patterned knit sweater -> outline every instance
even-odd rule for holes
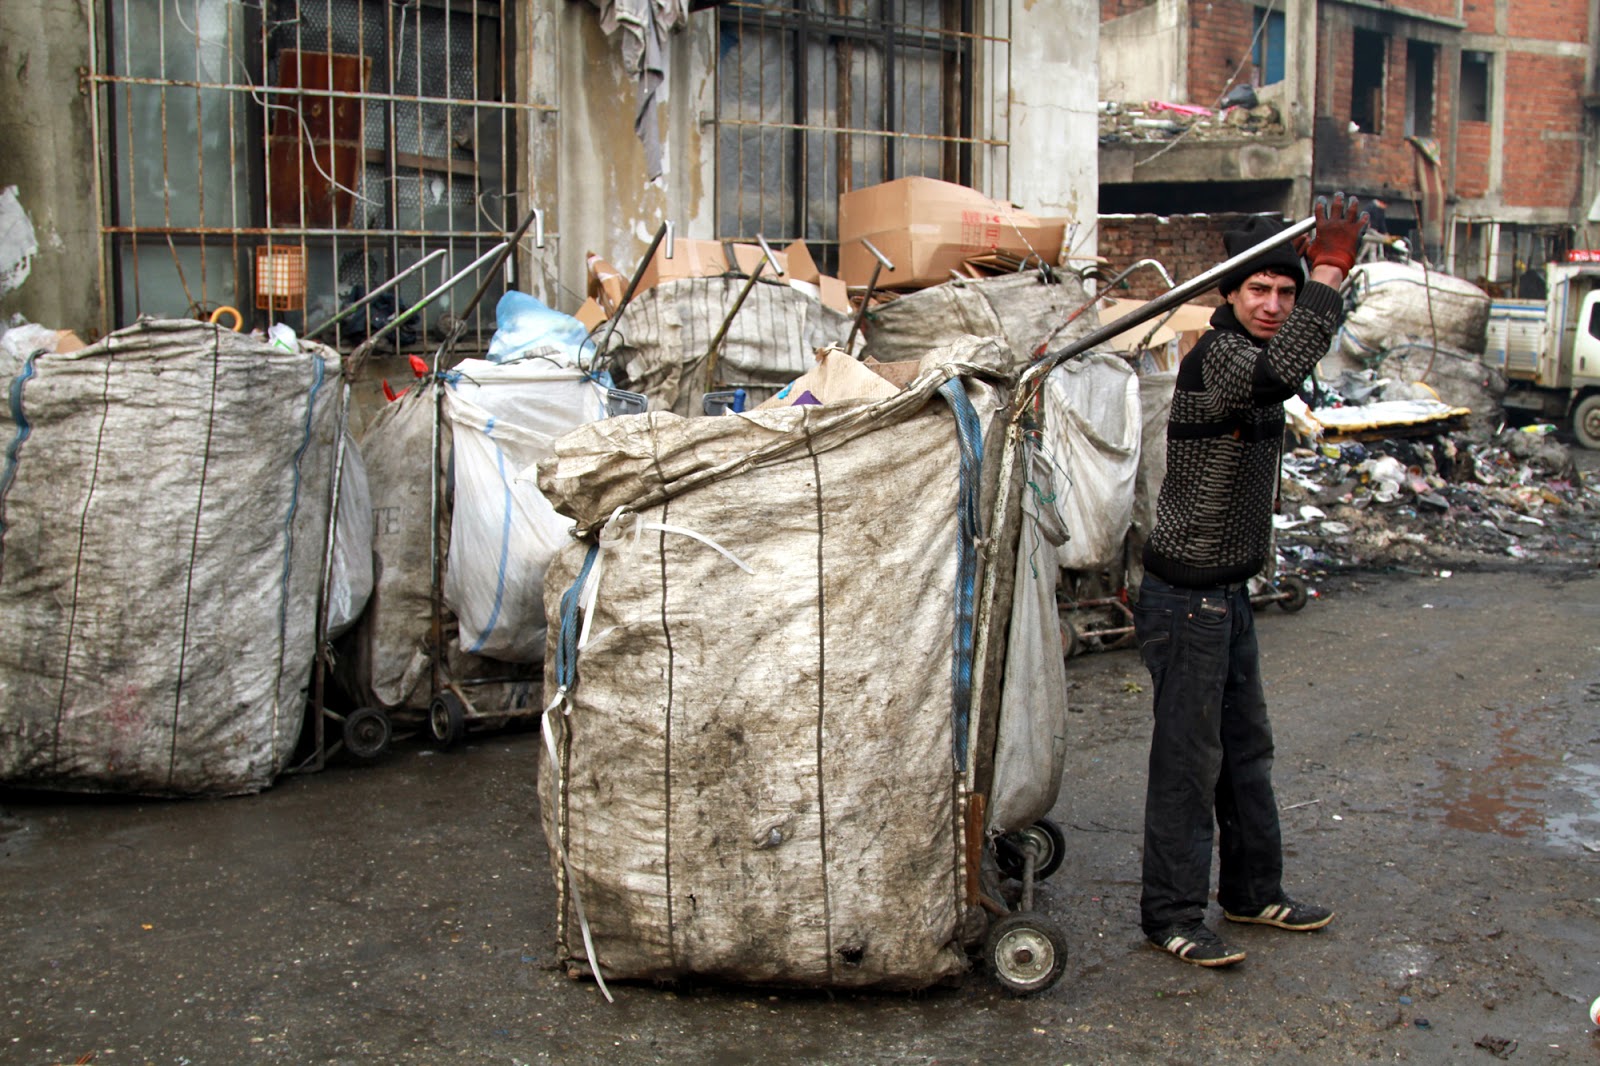
[[[1280,475],[1280,453],[1285,423],[1283,405],[1327,350],[1343,312],[1339,292],[1315,281],[1305,282],[1290,315],[1270,342],[1258,340],[1244,330],[1226,303],[1210,319],[1214,329],[1204,334],[1179,367],[1167,433],[1167,471],[1158,499],[1156,523],[1144,550],[1145,570],[1178,587],[1203,588],[1242,582],[1262,570],[1271,541],[1271,518]]]

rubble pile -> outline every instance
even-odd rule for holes
[[[1532,427],[1534,431],[1509,429],[1484,439],[1467,434],[1418,440],[1392,440],[1299,447],[1285,456],[1282,505],[1277,521],[1281,566],[1305,572],[1467,563],[1492,558],[1594,561],[1600,550],[1600,489],[1584,483],[1568,448],[1543,431],[1550,427]]]
[[[1249,138],[1283,136],[1287,130],[1281,114],[1273,103],[1263,102],[1250,107],[1234,106],[1217,111],[1209,108],[1154,101],[1133,103],[1102,101],[1099,106],[1099,143],[1103,145],[1128,142],[1164,142],[1181,136],[1196,140],[1235,140],[1241,137]]]

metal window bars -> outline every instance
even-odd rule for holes
[[[349,347],[410,307],[431,287],[503,239],[528,208],[515,153],[532,114],[554,108],[512,100],[515,68],[513,5],[477,0],[106,0],[98,15],[97,68],[85,73],[105,186],[102,208],[111,327],[146,313],[203,318],[223,304],[240,310],[246,329],[283,319],[299,328],[324,322],[438,249],[447,253],[320,337]],[[464,326],[463,348],[484,348],[493,330],[494,298],[484,300],[464,324],[452,312],[466,305],[472,283],[464,283],[393,333],[398,347],[419,349]]]
[[[720,38],[715,117],[717,138],[716,215],[719,236],[745,241],[762,232],[775,244],[805,238],[825,270],[837,266],[836,203],[841,192],[917,174],[971,185],[980,166],[994,183],[1008,162],[1007,117],[990,102],[979,115],[978,81],[1006,78],[1009,67],[1009,9],[1003,2],[983,5],[988,32],[977,32],[974,0],[737,0],[717,6]]]

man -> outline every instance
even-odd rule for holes
[[[1231,273],[1218,286],[1224,300],[1206,333],[1180,364],[1169,422],[1167,473],[1158,499],[1156,523],[1144,550],[1145,573],[1135,611],[1135,633],[1154,686],[1154,723],[1147,788],[1141,926],[1151,943],[1192,964],[1226,967],[1245,958],[1204,924],[1215,819],[1220,857],[1218,900],[1227,919],[1298,931],[1320,929],[1333,919],[1331,909],[1292,900],[1282,888],[1282,851],[1276,802],[1271,783],[1273,744],[1258,666],[1258,650],[1246,582],[1266,564],[1285,423],[1282,405],[1328,348],[1342,313],[1339,287],[1354,263],[1368,218],[1341,193],[1315,204],[1316,234],[1299,248],[1312,265],[1308,281],[1299,255],[1285,243]],[[1283,231],[1282,225],[1258,216],[1223,237],[1230,259]]]

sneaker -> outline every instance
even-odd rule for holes
[[[1230,949],[1215,933],[1202,923],[1196,922],[1191,926],[1179,927],[1166,934],[1153,935],[1149,937],[1150,943],[1184,961],[1206,967],[1219,967],[1231,965],[1246,958],[1245,951]]]
[[[1307,931],[1320,929],[1329,924],[1334,916],[1334,912],[1326,907],[1301,902],[1285,897],[1278,902],[1248,913],[1234,913],[1224,908],[1224,915],[1227,920],[1242,923],[1262,924],[1293,931]]]

